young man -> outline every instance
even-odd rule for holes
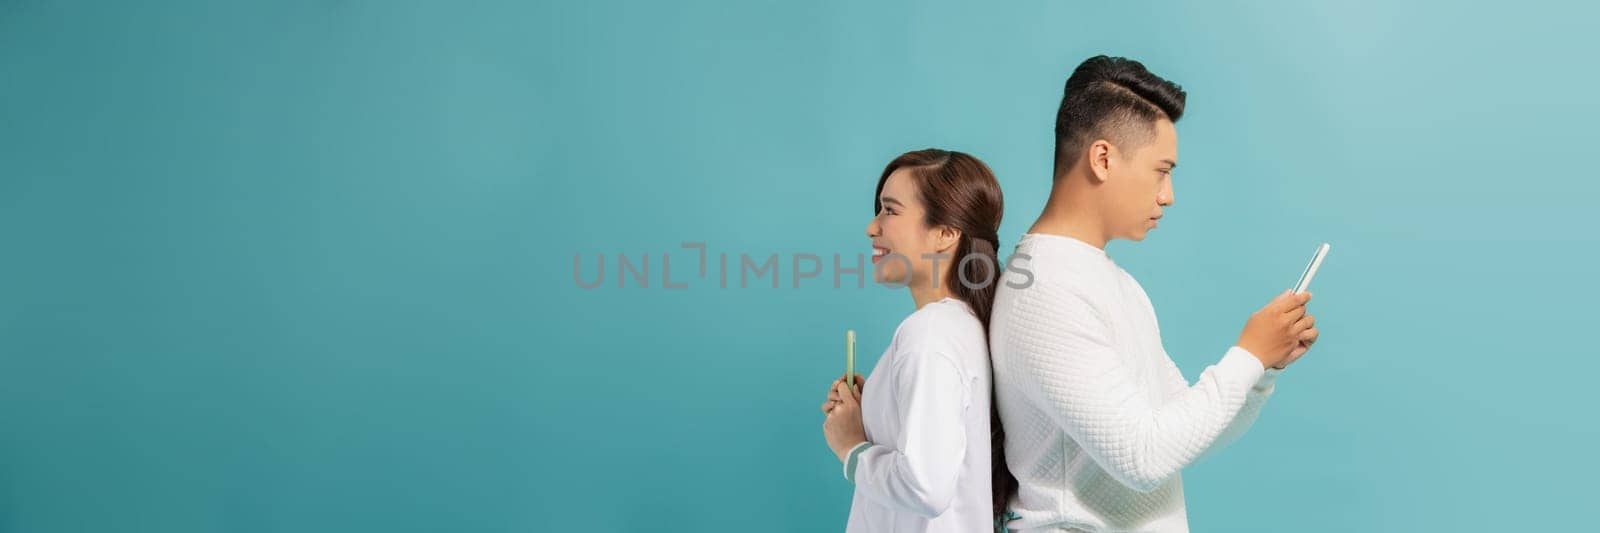
[[[1174,201],[1171,174],[1178,161],[1175,123],[1183,113],[1185,92],[1132,60],[1099,56],[1081,63],[1068,80],[1057,117],[1054,180],[1046,208],[1017,246],[1013,258],[1033,274],[1032,284],[1001,284],[995,299],[990,335],[995,392],[1005,437],[1005,464],[1018,481],[1017,493],[1007,499],[1016,518],[1006,525],[1013,531],[1188,531],[1180,471],[1209,451],[1223,446],[1247,430],[1272,391],[1275,378],[1315,342],[1319,333],[1305,307],[1310,295],[1279,294],[1249,318],[1236,342],[1191,386],[1164,350],[1154,310],[1143,288],[1103,251],[1109,239],[1142,240]]]

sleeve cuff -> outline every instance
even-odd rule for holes
[[[1284,369],[1272,368],[1264,368],[1261,374],[1254,382],[1253,388],[1255,392],[1264,393],[1268,393],[1272,391],[1276,380],[1284,371]],[[1256,362],[1256,366],[1261,366],[1259,361],[1250,351],[1238,346],[1233,346],[1229,351],[1228,356],[1236,352],[1247,356]]]
[[[1256,384],[1261,380],[1268,370],[1252,353],[1239,346],[1234,346],[1229,349],[1220,362],[1216,365],[1217,369],[1225,375],[1247,384]]]
[[[843,466],[843,471],[845,479],[854,484],[854,477],[859,455],[871,446],[871,443],[863,441],[851,449]]]
[[[1283,372],[1283,369],[1269,368],[1264,370],[1262,375],[1255,383],[1254,389],[1258,392],[1265,393],[1272,391],[1276,380]]]

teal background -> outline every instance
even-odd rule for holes
[[[1248,313],[1293,282],[1317,242],[1334,244],[1313,290],[1323,341],[1285,376],[1268,410],[1244,440],[1184,473],[1195,531],[1454,531],[1582,529],[1596,473],[1594,298],[1595,227],[1596,7],[1575,2],[1113,3],[1047,2],[71,2],[3,0],[0,4],[0,531],[826,531],[843,529],[851,489],[822,441],[818,403],[842,367],[842,331],[854,327],[867,370],[913,305],[903,290],[831,288],[832,268],[792,289],[792,256],[867,253],[863,229],[877,172],[898,152],[935,145],[972,152],[996,169],[1008,201],[1001,246],[1008,251],[1041,208],[1048,188],[1052,121],[1063,79],[1080,60],[1100,52],[1134,57],[1189,90],[1174,208],[1146,242],[1111,244],[1110,254],[1141,280],[1158,308],[1168,349],[1191,379],[1231,344]],[[781,287],[719,288],[682,241],[730,256],[779,254]],[[650,256],[650,287],[616,287],[616,255]],[[606,286],[584,291],[574,281],[574,257],[592,271],[596,255],[608,255]],[[661,288],[662,255],[687,289]]]

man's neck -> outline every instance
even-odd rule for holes
[[[1070,181],[1066,183],[1057,183],[1052,188],[1050,196],[1040,216],[1027,232],[1070,237],[1101,249],[1105,248],[1108,239],[1096,205],[1087,198],[1089,191],[1079,190]]]

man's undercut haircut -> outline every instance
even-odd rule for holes
[[[1103,138],[1124,151],[1131,151],[1153,140],[1156,123],[1163,118],[1175,123],[1182,117],[1187,94],[1181,87],[1150,72],[1140,62],[1124,58],[1100,55],[1086,60],[1076,68],[1066,83],[1055,126],[1056,135],[1054,177],[1059,178],[1067,173],[1090,144]]]

